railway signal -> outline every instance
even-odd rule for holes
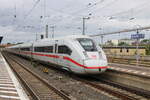
[[[140,39],[145,37],[145,34],[132,34],[131,37],[131,39]]]
[[[138,51],[139,47],[139,41],[140,39],[145,37],[145,34],[139,34],[139,30],[137,28],[137,34],[133,34],[131,35],[131,39],[136,39],[136,59],[137,67],[139,62],[140,56]]]

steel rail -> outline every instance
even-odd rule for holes
[[[60,96],[65,100],[73,100],[76,99],[71,96],[64,93],[60,90],[53,86],[47,81],[37,74],[33,72],[28,68],[20,62],[15,60],[15,59],[9,56],[9,59],[13,60],[14,62],[18,64],[23,68],[34,76],[41,81],[46,85],[52,90]],[[29,91],[33,91],[31,93],[32,96],[34,96],[35,100],[40,100],[40,99],[32,89],[31,90],[31,87]],[[6,61],[10,64],[8,60],[8,59],[5,54],[4,54]],[[22,81],[26,83],[23,84],[26,84],[25,87],[27,84],[25,81]],[[12,66],[11,64],[11,68],[14,68]],[[14,72],[17,74],[17,71]],[[21,78],[20,78],[21,80],[23,79]],[[29,86],[28,87],[29,89]]]
[[[122,99],[123,100],[136,100],[138,99],[131,96],[129,96],[121,92],[117,91],[115,91],[111,89],[108,87],[103,87],[103,85],[97,84],[94,83],[81,78],[80,78],[73,74],[69,75],[76,80],[80,81],[95,88],[106,92],[111,94],[112,95]],[[61,71],[60,73],[62,73]],[[63,72],[63,74],[64,74],[64,73]],[[66,74],[66,73],[65,72],[65,74]],[[69,74],[69,73],[68,72],[68,74]],[[111,85],[110,84],[110,86],[111,86]]]
[[[95,78],[102,82],[106,84],[108,84],[115,87],[128,91],[136,94],[147,98],[150,98],[150,91],[145,90],[135,87],[129,86],[119,83],[107,80],[98,78],[99,77],[92,77]]]
[[[35,100],[40,100],[40,97],[37,95],[36,94],[33,90],[31,87],[30,89],[30,87],[24,79],[22,78],[21,77],[13,67],[13,66],[10,62],[6,56],[6,55],[3,54],[4,57],[10,67],[17,76],[21,82],[27,90],[32,98]]]
[[[110,94],[114,96],[122,99],[123,100],[137,100],[137,99],[131,96],[127,95],[115,90],[113,90],[108,87],[104,87],[103,85],[94,83],[83,79],[79,78],[75,76],[73,76],[75,79],[80,81],[95,88],[102,91],[106,91],[105,92]]]

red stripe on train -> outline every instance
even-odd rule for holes
[[[92,67],[88,67],[83,65],[68,57],[64,56],[63,59],[71,62],[77,65],[78,66],[88,69],[104,69],[108,68],[108,66],[104,66]],[[60,58],[60,56],[47,54],[34,53],[28,52],[22,52],[20,53],[29,54],[41,56],[44,56],[54,58]]]

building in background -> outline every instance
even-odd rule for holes
[[[133,45],[131,44],[135,42],[135,40],[127,39],[121,39],[119,40],[118,41],[118,45],[120,43],[124,43],[128,45]]]
[[[136,55],[136,46],[104,46],[103,49],[107,55]],[[138,51],[140,55],[146,55],[146,51],[145,46],[139,46],[139,47]]]
[[[118,44],[118,40],[110,40],[106,42],[105,45],[110,46],[117,46]]]
[[[110,40],[105,43],[106,46],[127,46],[132,45],[135,41],[136,40],[126,39],[121,39],[119,40]]]

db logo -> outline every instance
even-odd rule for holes
[[[92,58],[97,58],[97,56],[95,55],[91,55]]]

